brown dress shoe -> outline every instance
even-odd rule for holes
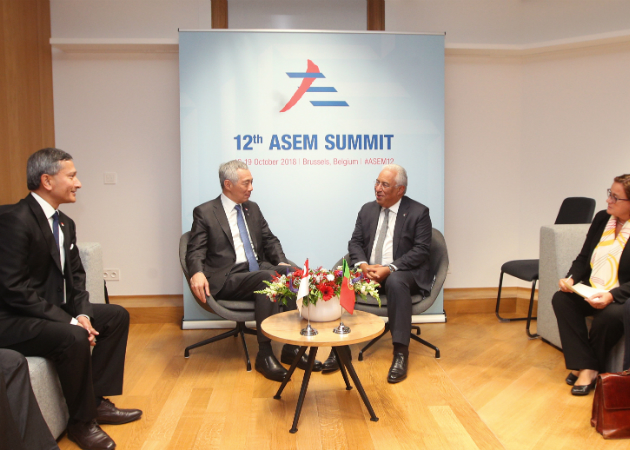
[[[87,422],[77,422],[68,426],[67,433],[68,438],[79,446],[82,450],[111,450],[116,448],[116,444],[100,427],[94,420]]]
[[[122,409],[116,408],[114,404],[108,399],[103,399],[97,409],[97,414],[96,421],[100,424],[125,424],[139,419],[142,415],[142,411],[137,409]]]

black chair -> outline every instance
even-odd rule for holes
[[[531,338],[537,338],[539,334],[531,334],[530,329],[531,320],[537,319],[532,314],[536,285],[539,278],[539,259],[533,259],[529,260],[513,260],[502,264],[495,313],[498,319],[502,322],[506,322],[522,320],[527,320],[526,329],[527,335]],[[504,273],[525,281],[531,282],[532,285],[528,313],[527,317],[508,318],[504,318],[500,316],[499,312],[503,277]],[[593,217],[596,204],[595,200],[591,198],[581,197],[569,197],[564,200],[560,208],[555,224],[575,224],[590,223]]]
[[[446,244],[443,236],[441,232],[434,228],[432,231],[432,237],[430,259],[430,266],[434,276],[432,287],[429,296],[425,297],[421,295],[412,295],[412,315],[417,315],[422,313],[431,307],[436,300],[441,290],[446,278],[449,262]],[[380,298],[382,306],[380,307],[375,299],[368,295],[365,301],[357,296],[356,301],[355,308],[359,310],[371,313],[383,317],[387,317],[387,298],[385,294],[381,294]],[[435,357],[440,359],[440,350],[432,344],[419,337],[421,331],[419,326],[413,325],[411,328],[416,330],[416,335],[411,334],[411,338],[435,351]],[[386,323],[383,333],[368,343],[359,353],[358,357],[359,361],[363,361],[363,352],[372,346],[390,330],[389,323]],[[336,267],[342,264],[342,259],[334,266]]]

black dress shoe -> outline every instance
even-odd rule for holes
[[[262,356],[259,352],[256,358],[255,365],[255,369],[260,373],[266,378],[275,381],[283,381],[288,372],[278,361],[274,355],[272,354],[268,356]]]
[[[387,381],[392,384],[400,382],[404,380],[407,376],[408,356],[402,353],[394,353],[393,361],[388,374]]]
[[[568,376],[566,377],[565,381],[568,385],[573,386],[577,380],[578,378],[579,377],[570,372]]]
[[[95,420],[88,422],[77,422],[68,426],[67,433],[68,438],[79,446],[82,450],[111,450],[116,448],[116,444],[100,427]]]
[[[333,350],[332,349],[328,357],[325,361],[322,366],[322,373],[331,373],[335,372],[340,369],[339,362],[337,359]],[[350,360],[352,360],[352,355],[350,352]]]
[[[103,399],[97,408],[97,414],[96,421],[100,424],[123,424],[138,420],[142,415],[142,411],[138,409],[118,409],[109,399]]]
[[[340,369],[339,364],[334,352],[333,353],[332,349],[328,357],[324,362],[322,368],[322,373],[326,374],[327,373],[332,373]]]
[[[574,385],[571,390],[571,394],[575,396],[585,396],[589,394],[591,390],[595,388],[597,380],[596,378],[591,384],[587,385]]]
[[[282,349],[281,358],[281,362],[285,364],[292,365],[299,351],[300,347],[293,345],[285,344]],[[297,367],[303,370],[306,370],[308,363],[308,357],[307,352],[305,352],[298,363]],[[322,363],[315,359],[312,371],[314,372],[318,372],[322,370]]]

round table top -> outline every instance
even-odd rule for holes
[[[342,322],[352,330],[348,335],[341,335],[333,333],[333,329],[339,325],[339,320],[324,322],[311,322],[311,326],[318,331],[318,335],[309,337],[300,335],[300,331],[307,326],[307,320],[300,317],[298,311],[294,310],[273,315],[264,320],[261,325],[263,334],[273,340],[288,344],[313,347],[326,346],[337,346],[348,345],[363,342],[375,338],[383,332],[385,325],[384,321],[376,315],[361,311],[355,310],[352,315],[344,313],[342,317]]]

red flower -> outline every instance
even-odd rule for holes
[[[325,284],[326,283],[322,283],[318,285],[317,284],[317,288],[322,294],[322,296],[323,300],[327,301],[331,299],[333,297],[334,293],[334,289],[330,286]]]

